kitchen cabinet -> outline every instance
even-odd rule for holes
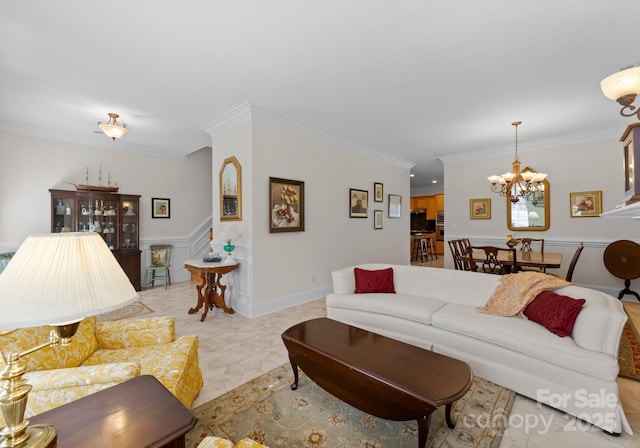
[[[428,196],[427,199],[427,219],[430,220],[435,220],[436,218],[436,205],[435,196]]]
[[[416,209],[421,210],[426,210],[427,208],[427,197],[417,197],[416,200]]]
[[[444,211],[445,207],[444,200],[444,195],[442,194],[438,194],[440,195],[435,195],[435,204],[436,212],[440,211]]]
[[[410,209],[411,211],[422,210],[426,210],[427,208],[427,198],[429,198],[425,196],[421,196],[419,197],[411,197],[410,200]]]
[[[411,211],[422,210],[427,210],[427,220],[435,220],[437,211],[444,211],[444,194],[437,194],[439,195],[423,196],[415,196],[410,198],[410,207]]]

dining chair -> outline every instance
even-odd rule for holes
[[[521,238],[521,244],[520,251],[525,253],[530,252],[538,251],[543,254],[544,250],[544,239],[528,238]],[[519,270],[524,271],[542,272],[546,272],[546,268],[530,267],[524,266],[519,266]]]
[[[462,270],[468,271],[471,270],[471,264],[469,258],[469,250],[471,246],[470,240],[467,238],[462,238],[457,241],[458,249],[461,256],[461,260]]]
[[[460,251],[459,250],[459,240],[449,240],[448,242],[454,263],[455,270],[463,270],[462,260]]]
[[[563,279],[570,282],[572,281],[572,277],[578,260],[584,248],[584,243],[580,242],[576,250],[570,263],[569,267],[565,276],[557,274],[551,274],[555,277]]]
[[[520,250],[523,252],[530,252],[537,248],[539,252],[544,252],[544,239],[526,238],[521,238],[521,246]]]
[[[481,272],[500,275],[503,275],[517,272],[516,248],[511,249],[492,246],[470,246],[468,250],[469,255],[468,259],[470,264],[470,270],[477,272]],[[484,259],[480,264],[474,260],[472,254],[474,250],[484,252]]]

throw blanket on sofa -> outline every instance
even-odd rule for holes
[[[522,312],[529,303],[542,291],[561,288],[573,284],[564,280],[543,273],[531,272],[523,272],[519,273],[503,275],[500,279],[500,283],[492,295],[488,300],[484,307],[477,308],[479,312],[501,316],[513,316]]]

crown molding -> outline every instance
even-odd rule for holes
[[[297,134],[330,143],[343,148],[379,159],[383,161],[409,170],[414,167],[414,163],[398,158],[380,151],[365,147],[331,135],[325,132],[314,129],[291,118],[268,109],[245,102],[200,128],[213,137],[246,121],[258,121],[293,132]]]
[[[619,139],[620,132],[620,128],[612,128],[586,132],[572,135],[534,141],[525,144],[519,143],[518,148],[519,152],[525,152],[529,151],[587,142],[614,138]],[[510,145],[470,152],[464,152],[439,156],[438,159],[444,163],[477,159],[499,155],[512,154],[514,150],[514,146]]]
[[[245,102],[232,109],[210,122],[201,127],[201,129],[211,135],[212,138],[244,122],[251,120],[251,105],[247,102]]]

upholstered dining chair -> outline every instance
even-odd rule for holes
[[[143,287],[155,286],[156,277],[163,278],[164,280],[165,290],[171,283],[170,273],[171,263],[171,255],[173,246],[168,244],[158,244],[154,245],[150,245],[151,259],[151,264],[145,268],[145,277]]]
[[[470,246],[468,249],[468,258],[470,265],[470,270],[473,271],[501,275],[517,272],[516,248],[510,249],[492,246]],[[484,260],[477,263],[472,255],[473,251],[479,251],[484,253]]]

